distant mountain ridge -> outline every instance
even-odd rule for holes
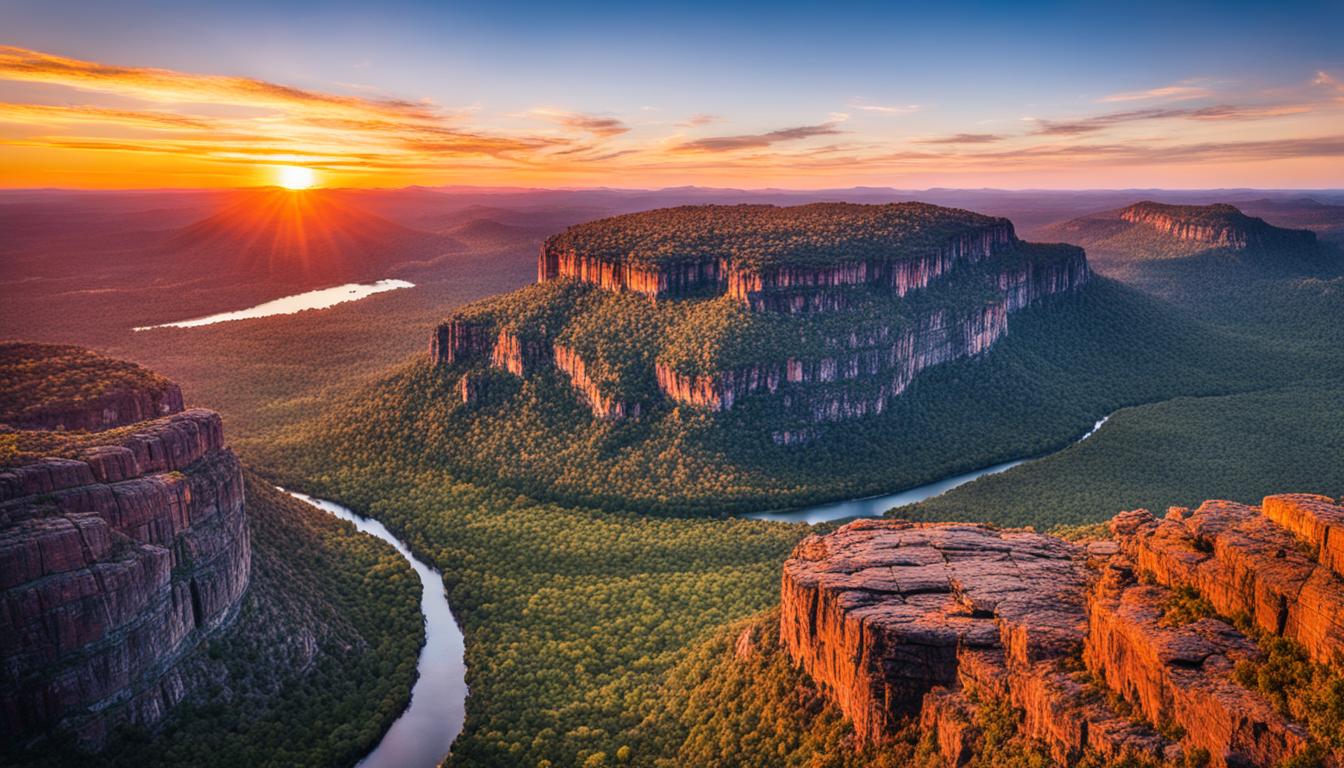
[[[1317,244],[1315,234],[1307,230],[1284,229],[1270,225],[1262,219],[1248,216],[1234,206],[1222,203],[1205,206],[1173,205],[1144,201],[1130,206],[1121,211],[1120,218],[1126,222],[1150,226],[1177,239],[1237,250],[1257,246],[1301,248],[1314,248]]]
[[[1131,261],[1184,257],[1211,250],[1244,252],[1251,256],[1270,254],[1315,257],[1319,250],[1316,234],[1310,230],[1281,228],[1270,224],[1263,219],[1247,215],[1233,205],[1222,203],[1207,205],[1174,205],[1146,200],[1119,209],[1091,214],[1045,228],[1040,234],[1041,239],[1062,241],[1081,246],[1100,261]]]

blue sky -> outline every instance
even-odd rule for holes
[[[437,176],[457,184],[468,174],[556,183],[725,181],[758,177],[777,184],[938,182],[938,158],[948,155],[947,183],[1078,185],[1084,176],[1066,163],[1053,167],[996,164],[997,149],[1032,150],[1048,135],[1055,156],[1070,139],[1089,147],[1137,147],[1123,162],[1106,164],[1093,157],[1083,164],[1101,180],[1138,178],[1160,165],[1160,183],[1199,185],[1223,179],[1311,186],[1341,168],[1331,140],[1341,133],[1337,83],[1344,79],[1344,3],[1288,4],[851,4],[743,3],[727,8],[712,4],[546,3],[64,3],[0,1],[0,44],[85,62],[204,75],[239,76],[316,92],[431,102],[452,124],[472,133],[546,139],[546,149],[487,162],[455,157]],[[11,102],[88,106],[122,98],[110,85],[84,99],[88,83],[37,83],[0,72],[0,99]],[[1210,152],[1176,152],[1181,145],[1236,144],[1220,172],[1194,170],[1210,162]],[[1073,134],[1042,132],[1043,120],[1057,125],[1097,117],[1111,121]],[[1268,141],[1305,141],[1303,151],[1328,162],[1295,163],[1292,148],[1259,146]],[[618,121],[624,131],[593,134],[579,116]],[[0,134],[0,140],[38,136],[31,121]],[[764,135],[784,138],[734,144],[699,140]],[[433,168],[383,176],[433,180]],[[715,162],[691,162],[677,153],[715,153]],[[996,137],[991,141],[932,144],[957,137]],[[817,163],[824,154],[852,161]],[[778,133],[830,125],[813,133]],[[1225,115],[1196,111],[1236,107]]]

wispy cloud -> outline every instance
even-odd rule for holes
[[[1344,83],[1323,70],[1319,70],[1316,74],[1312,81],[1313,85],[1324,89],[1328,92],[1333,94],[1336,101],[1344,101]]]
[[[1271,105],[1220,105],[1198,108],[1152,108],[1114,112],[1071,120],[1050,120],[1030,118],[1037,125],[1032,134],[1047,136],[1066,136],[1087,134],[1124,124],[1158,120],[1185,119],[1204,121],[1231,121],[1263,119],[1304,113],[1312,110],[1309,104],[1275,104]]]
[[[551,122],[564,127],[581,131],[605,138],[627,133],[630,129],[622,120],[614,117],[575,112],[543,107],[531,110],[528,114],[533,117]]]
[[[906,115],[921,111],[921,105],[915,104],[895,105],[879,104],[863,99],[852,99],[848,105],[851,109],[890,115]]]
[[[1184,101],[1212,97],[1215,93],[1208,88],[1190,84],[1175,84],[1166,86],[1137,91],[1120,92],[1101,97],[1098,101],[1104,103],[1144,101]]]
[[[820,136],[839,134],[843,132],[831,122],[817,125],[796,127],[755,134],[713,137],[682,142],[673,148],[679,151],[704,152],[723,152],[767,147],[782,142],[790,142]]]
[[[713,123],[722,121],[723,118],[718,115],[709,113],[694,113],[685,120],[677,124],[680,127],[697,127]]]
[[[466,157],[486,157],[504,161],[567,143],[556,137],[502,134],[470,129],[461,123],[468,111],[453,112],[426,101],[324,93],[250,78],[185,73],[153,68],[115,66],[68,58],[15,47],[0,47],[0,80],[33,83],[74,92],[115,98],[128,106],[114,108],[84,104],[0,103],[0,124],[25,128],[25,136],[3,142],[15,146],[183,156],[200,161],[227,164],[253,164],[260,158],[276,158],[323,167],[362,167],[371,171],[411,166],[432,167]],[[597,121],[590,125],[593,131],[612,133],[617,127]],[[113,129],[124,135],[107,137]]]
[[[977,133],[959,133],[954,135],[920,139],[915,140],[914,143],[923,144],[944,145],[983,144],[1001,141],[1003,137],[997,134]]]

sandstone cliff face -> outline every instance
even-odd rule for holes
[[[611,261],[562,248],[549,241],[542,246],[538,261],[538,282],[559,278],[571,278],[609,290],[626,290],[641,293],[653,299],[673,298],[705,290],[725,292],[756,311],[800,312],[840,310],[848,305],[845,287],[870,286],[889,290],[900,296],[929,283],[962,263],[976,263],[1018,243],[1012,224],[1006,220],[999,220],[950,237],[941,247],[922,253],[879,259],[837,259],[835,264],[813,267],[793,265],[758,267],[738,264],[727,258],[649,265]]]
[[[1256,507],[1221,501],[1208,501],[1196,510],[1174,509],[1161,520],[1142,510],[1116,517],[1111,526],[1117,539],[1141,572],[1170,587],[1191,587],[1209,600],[1222,616],[1246,615],[1262,630],[1299,641],[1315,659],[1327,664],[1344,657],[1344,583],[1333,567],[1333,549],[1327,548],[1322,555],[1310,552],[1312,539],[1302,539]],[[1316,497],[1284,496],[1267,498],[1264,510],[1289,521],[1309,521],[1310,510],[1320,510],[1336,518],[1340,507],[1329,508]]]
[[[1176,588],[1195,587],[1222,615],[1249,614],[1267,631],[1296,639],[1324,664],[1344,664],[1338,633],[1344,587],[1326,532],[1344,520],[1344,508],[1324,496],[1269,496],[1261,508],[1211,501],[1197,511],[1175,510],[1160,521],[1145,511],[1123,513],[1111,523],[1117,539],[1083,547],[1038,534],[959,524],[917,524],[894,520],[860,521],[801,542],[783,568],[780,633],[784,648],[840,706],[863,741],[879,743],[910,718],[917,718],[949,766],[962,765],[976,755],[983,736],[977,723],[979,708],[1004,702],[1020,712],[1020,731],[1066,765],[1090,756],[1110,761],[1139,756],[1168,763],[1205,753],[1213,766],[1271,766],[1305,753],[1312,744],[1306,731],[1233,675],[1237,662],[1262,659],[1258,644],[1219,618],[1168,619]],[[1295,604],[1279,599],[1288,587],[1297,588]],[[1327,755],[1326,764],[1338,764],[1341,755]]]
[[[57,728],[72,730],[83,744],[97,746],[116,722],[152,726],[188,694],[196,682],[174,666],[201,640],[230,621],[248,584],[250,553],[240,464],[225,444],[219,415],[203,410],[189,410],[148,423],[134,433],[103,445],[83,449],[75,459],[49,459],[0,471],[0,719],[8,736],[19,739]]]
[[[1200,207],[1166,205],[1144,201],[1121,211],[1121,219],[1130,223],[1146,225],[1177,239],[1204,244],[1214,247],[1242,250],[1252,247],[1281,247],[1295,249],[1315,249],[1317,242],[1315,234],[1307,230],[1290,230],[1271,226],[1261,219],[1247,216],[1233,206],[1224,204]]]
[[[538,282],[559,278],[570,278],[609,290],[626,290],[640,293],[654,300],[686,295],[706,288],[718,287],[730,270],[726,261],[718,259],[657,265],[640,265],[616,262],[559,247],[550,241],[542,245],[538,260]]]
[[[1085,259],[1080,251],[1075,258],[1044,266],[1028,262],[1000,272],[996,280],[1003,298],[974,312],[953,317],[943,310],[931,312],[901,331],[883,326],[866,335],[830,340],[827,346],[846,352],[815,359],[788,358],[768,364],[758,364],[707,375],[685,375],[665,364],[656,364],[655,375],[660,390],[672,401],[718,411],[729,410],[740,398],[757,393],[783,394],[791,406],[797,402],[811,423],[820,423],[856,418],[883,412],[890,400],[902,394],[918,373],[932,366],[985,352],[1007,332],[1009,315],[1049,296],[1076,290],[1089,276]],[[791,385],[828,384],[859,380],[878,380],[877,386],[858,391],[847,387],[800,387]]]
[[[32,413],[10,425],[18,429],[98,431],[133,424],[183,410],[182,392],[176,384],[166,383],[161,388],[153,389],[140,388],[119,390],[74,403],[65,403]]]
[[[1184,733],[1184,745],[1208,751],[1216,765],[1274,765],[1308,748],[1306,731],[1275,711],[1269,703],[1234,680],[1232,674],[1237,661],[1259,657],[1258,646],[1225,622],[1207,617],[1184,626],[1166,626],[1162,619],[1172,593],[1164,586],[1139,584],[1128,562],[1111,563],[1091,602],[1089,631],[1084,656],[1088,668],[1098,674],[1110,689],[1120,692],[1149,722],[1175,725]]]
[[[989,349],[1007,330],[1007,303],[1002,301],[955,318],[941,310],[930,313],[910,327],[898,332],[884,326],[863,342],[854,337],[831,341],[835,347],[851,346],[852,352],[810,360],[791,358],[775,363],[750,366],[713,375],[685,376],[660,363],[654,371],[661,391],[671,400],[716,411],[730,410],[738,399],[755,393],[782,394],[783,405],[801,410],[813,425],[880,414],[892,399],[902,394],[918,373],[934,365],[979,354]],[[824,386],[860,380],[876,381],[876,386],[858,389]]]
[[[883,231],[885,241],[850,223],[818,228],[827,244],[795,253],[806,237],[793,230],[783,240],[772,230],[770,248],[741,249],[741,237],[759,245],[761,231],[735,232],[735,245],[671,250],[640,260],[611,243],[623,224],[588,241],[568,231],[546,241],[538,259],[538,281],[576,280],[605,291],[638,293],[652,299],[657,310],[676,299],[672,308],[640,318],[644,328],[687,328],[711,348],[751,349],[737,358],[754,362],[718,367],[698,361],[691,373],[681,338],[666,345],[679,351],[647,372],[666,402],[714,411],[728,411],[745,396],[769,396],[789,422],[771,432],[777,445],[805,443],[820,434],[819,425],[881,413],[927,367],[984,353],[1007,332],[1009,315],[1048,297],[1076,290],[1090,277],[1084,252],[1070,246],[1031,246],[1018,241],[1011,221],[945,210],[958,224],[930,225],[937,215],[905,228],[893,224]],[[524,377],[545,369],[560,373],[597,418],[636,418],[658,403],[614,397],[595,383],[594,364],[575,348],[609,347],[607,359],[625,356],[621,344],[650,342],[611,338],[588,344],[557,344],[585,304],[567,298],[537,300],[538,292],[509,304],[468,309],[440,324],[431,340],[430,353],[434,365],[488,365]],[[788,331],[771,331],[780,348],[762,352],[760,339],[741,341],[712,319],[702,326],[695,322],[724,308],[707,300],[715,296],[728,296],[755,313],[809,314],[854,311],[891,319],[846,338],[831,338],[789,355]],[[715,212],[676,209],[676,216],[705,216],[681,228],[647,235],[656,242],[716,233],[713,222],[733,230],[739,217],[762,214],[741,211]],[[913,318],[885,301],[950,280],[960,270],[969,271],[965,281],[922,305]],[[473,403],[482,391],[476,382],[462,379],[457,389],[464,402]],[[501,315],[530,317],[527,339],[503,328],[518,326]],[[551,297],[589,290],[572,283],[551,282]],[[628,380],[608,389],[643,392],[643,380],[633,385]],[[913,204],[871,209],[917,209],[927,214],[932,207]],[[880,249],[878,242],[919,244]],[[837,206],[849,215],[865,206]]]

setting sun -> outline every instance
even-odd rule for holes
[[[312,169],[299,166],[279,166],[276,170],[279,185],[287,189],[296,190],[307,189],[315,184],[315,174]]]

